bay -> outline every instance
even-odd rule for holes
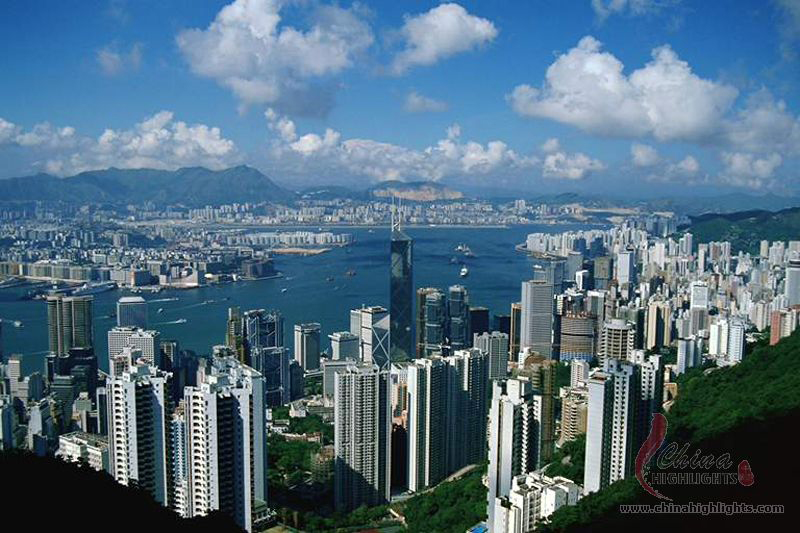
[[[228,306],[238,306],[243,310],[264,308],[280,310],[285,318],[285,335],[288,348],[293,349],[293,325],[304,322],[320,322],[323,334],[322,347],[328,347],[327,334],[349,329],[349,310],[364,305],[388,305],[389,285],[389,228],[338,228],[330,231],[352,234],[356,242],[346,248],[338,248],[316,256],[275,256],[276,268],[284,274],[282,278],[231,283],[186,290],[165,290],[157,294],[143,294],[149,303],[150,327],[161,332],[162,339],[177,339],[182,347],[201,354],[210,353],[212,345],[223,344]],[[414,287],[446,287],[459,283],[467,288],[471,305],[488,307],[491,314],[509,314],[511,303],[520,300],[520,282],[531,278],[532,259],[513,248],[523,242],[529,232],[557,233],[585,228],[581,226],[526,225],[503,228],[408,227],[404,230],[414,241]],[[48,344],[46,306],[42,300],[18,300],[19,290],[0,290],[0,316],[3,320],[3,348],[6,354],[24,354],[24,372],[29,373],[42,368]],[[107,331],[115,325],[114,313],[117,299],[129,291],[116,290],[95,295],[95,346],[101,368],[106,368]],[[461,243],[468,245],[476,257],[465,257],[453,249]],[[470,274],[465,278],[459,276],[461,265],[450,263],[453,257],[467,265]],[[23,322],[23,328],[15,328],[9,321]],[[344,274],[353,269],[357,275],[349,277]],[[184,318],[186,323],[175,323]]]

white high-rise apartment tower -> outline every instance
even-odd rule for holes
[[[390,407],[389,372],[371,364],[352,364],[336,372],[334,386],[334,439],[335,453],[334,496],[336,509],[343,512],[350,511],[364,505],[379,505],[387,502],[390,497],[391,441],[390,436],[391,428]]]

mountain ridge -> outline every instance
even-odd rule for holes
[[[113,168],[87,171],[69,177],[61,178],[44,173],[24,177],[0,179],[0,197],[5,201],[28,202],[34,201],[88,203],[109,203],[113,204],[153,202],[159,204],[182,204],[192,207],[248,202],[261,202],[284,203],[296,200],[296,193],[283,188],[257,169],[243,165],[221,170],[210,170],[203,167],[184,167],[173,171],[154,169],[125,169]]]

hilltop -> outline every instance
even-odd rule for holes
[[[794,207],[775,212],[763,210],[753,210],[730,213],[712,213],[691,217],[691,223],[685,228],[693,234],[695,242],[730,241],[734,253],[741,251],[753,253],[758,253],[760,240],[767,240],[771,241],[780,240],[784,241],[800,239],[800,207]]]
[[[0,180],[0,197],[4,201],[27,202],[64,202],[80,204],[103,203],[120,204],[152,202],[156,204],[181,204],[191,207],[241,202],[261,202],[284,203],[294,201],[296,194],[281,187],[258,170],[247,166],[239,166],[217,171],[199,167],[182,168],[174,171],[147,169],[121,169],[113,168],[85,172],[69,177],[61,178],[46,174]]]

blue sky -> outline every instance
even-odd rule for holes
[[[716,191],[798,192],[800,149],[800,0],[740,1],[620,0],[330,3],[312,0],[238,0],[234,2],[86,0],[13,2],[0,3],[0,178],[44,172],[65,175],[108,166],[174,168],[197,165],[219,168],[242,163],[255,166],[282,183],[298,186],[331,183],[365,186],[386,179],[433,179],[452,184],[531,191],[589,190],[688,193]]]

